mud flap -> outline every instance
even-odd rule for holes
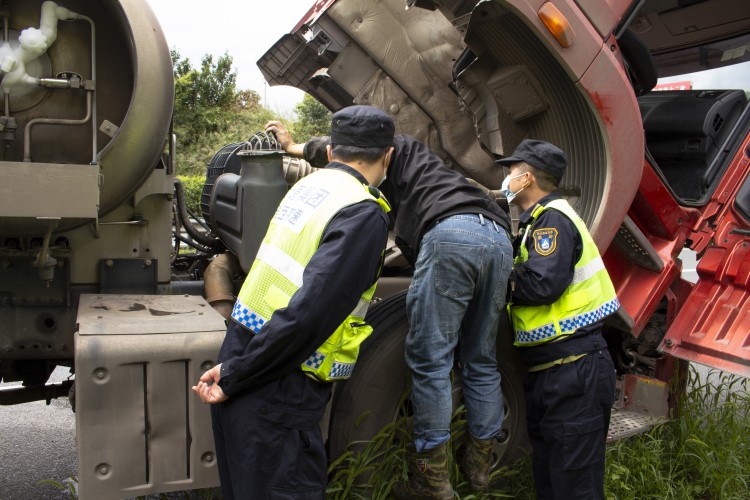
[[[207,368],[214,365],[225,331],[224,319],[200,296],[102,295],[81,295],[77,319],[78,330],[75,336],[76,396],[76,427],[79,498],[84,500],[132,497],[170,491],[213,487],[219,484],[208,406],[202,404],[190,389]]]

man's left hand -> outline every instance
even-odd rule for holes
[[[218,364],[206,372],[201,376],[197,385],[192,387],[192,389],[200,398],[203,403],[212,404],[219,403],[227,400],[228,398],[218,384],[220,377],[221,364]]]

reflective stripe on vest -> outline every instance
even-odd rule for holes
[[[277,309],[286,307],[294,294],[303,284],[304,269],[317,249],[325,229],[331,219],[345,207],[362,202],[377,202],[386,212],[391,209],[378,191],[362,184],[350,174],[336,169],[324,169],[307,176],[295,184],[282,201],[274,215],[248,275],[240,291],[232,313],[233,318],[257,334]],[[361,297],[353,311],[325,342],[300,367],[312,378],[323,381],[337,380],[349,377],[353,371],[361,342],[372,332],[372,328],[363,321],[375,289],[374,284]]]
[[[545,206],[538,205],[532,213],[532,220],[526,228],[515,264],[519,264],[528,260],[528,250],[525,243],[538,217],[547,209],[556,209],[571,220],[580,234],[583,244],[582,254],[575,266],[573,280],[557,301],[550,305],[528,306],[508,304],[516,339],[515,346],[530,346],[540,344],[565,335],[573,334],[577,329],[593,324],[614,313],[620,306],[616,293],[597,248],[584,223],[569,204],[563,198],[552,201]]]

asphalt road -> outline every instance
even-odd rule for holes
[[[63,484],[77,473],[75,450],[75,416],[66,398],[51,401],[49,406],[42,402],[37,402],[13,406],[0,406],[0,427],[3,431],[0,440],[0,500],[63,499],[71,498],[67,491],[50,485],[39,485],[40,481],[51,480]],[[53,374],[50,382],[60,382],[69,376],[68,368],[58,368]],[[20,385],[20,383],[0,384],[4,387]]]

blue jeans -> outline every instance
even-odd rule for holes
[[[412,404],[414,412],[414,440],[418,453],[448,441],[452,409],[452,392],[450,375],[454,362],[454,350],[459,341],[465,405],[469,432],[478,439],[488,439],[500,433],[503,417],[503,404],[496,358],[496,340],[499,315],[505,305],[507,284],[512,265],[512,247],[506,231],[490,220],[475,214],[463,214],[447,217],[436,224],[423,236],[406,304],[410,322],[410,330],[406,339],[406,361],[412,373]]]

